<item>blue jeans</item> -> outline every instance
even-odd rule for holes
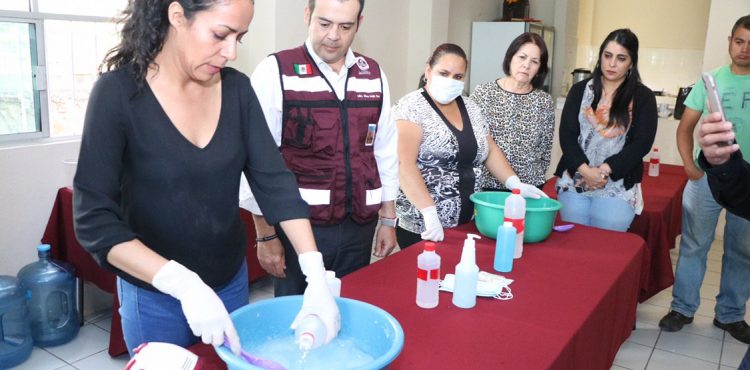
[[[117,282],[117,292],[120,303],[119,310],[125,342],[131,357],[135,348],[144,342],[165,342],[187,347],[198,342],[200,338],[194,336],[183,313],[179,300],[165,294],[138,287],[118,277]],[[249,303],[249,295],[247,265],[246,260],[230,282],[216,291],[229,313]]]
[[[750,347],[748,347],[748,349],[745,354],[743,359],[739,366],[738,370],[750,370]]]
[[[689,317],[694,315],[700,302],[700,290],[706,269],[707,255],[715,236],[715,230],[722,207],[714,201],[705,176],[696,181],[688,181],[683,193],[682,234],[673,290],[673,298],[671,309]],[[716,319],[724,324],[744,320],[746,303],[750,295],[750,222],[727,212],[724,233],[724,250],[719,294],[716,298],[715,315]]]
[[[625,232],[629,227],[635,215],[633,207],[625,201],[619,198],[599,197],[592,197],[577,193],[573,191],[563,191],[558,194],[558,199],[563,205],[560,211],[560,216],[563,221],[568,222],[572,222],[604,229]]]

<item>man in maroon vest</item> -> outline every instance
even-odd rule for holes
[[[310,0],[305,10],[308,38],[302,46],[278,52],[262,61],[255,70],[251,79],[271,131],[290,170],[295,173],[302,197],[309,205],[315,238],[327,269],[335,271],[337,276],[342,276],[368,264],[379,217],[380,221],[373,255],[381,257],[388,255],[396,245],[395,228],[397,223],[394,202],[398,189],[398,168],[396,127],[390,119],[390,100],[387,79],[376,61],[351,51],[350,47],[361,23],[364,0]],[[302,294],[306,284],[294,251],[282,231],[267,224],[257,206],[251,205],[258,237],[257,249],[260,263],[274,278],[275,296]]]

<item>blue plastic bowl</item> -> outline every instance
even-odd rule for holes
[[[373,361],[361,369],[383,369],[401,353],[404,341],[403,331],[397,320],[383,309],[367,303],[347,298],[336,298],[341,315],[341,328],[339,336],[351,338],[357,347],[374,357]],[[289,327],[302,305],[302,295],[295,295],[260,301],[243,307],[230,314],[244,348],[256,347],[266,340],[292,335],[292,331]],[[225,346],[216,348],[219,357],[227,364],[229,370],[260,369],[249,364],[233,354]],[[332,366],[341,364],[336,359],[332,359]]]

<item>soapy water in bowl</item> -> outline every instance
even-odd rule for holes
[[[349,369],[360,367],[373,361],[374,357],[361,350],[352,338],[338,337],[328,344],[306,352],[301,350],[295,340],[293,335],[276,338],[271,338],[266,342],[255,347],[245,349],[255,356],[275,361],[282,365],[288,370]]]

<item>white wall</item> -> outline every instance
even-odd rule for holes
[[[436,46],[445,42],[459,44],[470,56],[471,26],[472,21],[491,21],[500,18],[500,3],[496,0],[436,0],[376,1],[366,1],[364,19],[353,46],[354,50],[374,58],[382,65],[389,79],[393,103],[416,87],[419,77],[423,72],[425,63]],[[248,74],[252,72],[259,61],[275,51],[300,45],[306,37],[303,13],[307,0],[256,0],[256,13],[247,36],[240,47],[238,60],[233,66]],[[572,70],[573,60],[567,53],[565,33],[569,7],[574,5],[576,12],[572,15],[577,17],[577,0],[534,0],[529,14],[556,28],[553,85],[553,92],[558,92],[564,75]]]
[[[730,63],[728,52],[728,37],[735,22],[742,16],[750,14],[750,1],[746,0],[714,0],[711,3],[705,40],[705,48],[703,56],[702,70],[707,71],[718,67]]]
[[[275,42],[277,31],[275,27],[275,0],[255,0],[255,10],[253,19],[250,25],[241,45],[239,46],[236,61],[228,64],[250,75],[252,70],[265,56],[274,51]],[[301,20],[303,18],[301,14],[297,17]]]
[[[471,23],[477,21],[493,21],[499,19],[501,15],[500,2],[496,0],[475,0],[470,2],[473,6],[467,6],[467,2],[458,0],[450,1],[450,14],[448,30],[448,42],[454,43],[464,48],[468,55],[471,55]]]
[[[469,55],[471,22],[493,20],[500,16],[500,3],[495,0],[408,0],[408,4],[401,1],[371,1],[366,1],[363,24],[355,40],[354,49],[377,60],[383,67],[389,77],[393,102],[415,88],[428,58],[435,46],[445,42],[454,42],[464,47]],[[56,190],[71,181],[61,160],[78,157],[79,140],[58,141],[48,140],[43,142],[36,141],[14,146],[6,145],[0,146],[0,256],[0,274],[15,274],[19,268],[35,259],[34,247],[38,244],[50,213]],[[238,51],[238,60],[230,64],[249,75],[258,63],[270,53],[302,44],[307,36],[303,13],[308,0],[257,0],[254,19]],[[560,22],[560,7],[570,2],[577,4],[577,0],[534,0],[531,7],[531,15],[550,25]],[[558,32],[557,40],[565,40]],[[564,69],[555,67],[557,74]],[[558,47],[557,55],[564,55]]]
[[[77,159],[80,143],[78,139],[62,141],[52,141],[28,143],[11,146],[6,145],[0,149],[0,256],[0,275],[15,275],[22,266],[36,259],[36,247],[39,243],[47,223],[58,188],[72,184],[72,167],[64,164],[64,160]]]
[[[576,67],[593,68],[598,58],[598,49],[603,39],[614,29],[627,27],[637,34],[639,39],[639,69],[642,79],[646,85],[655,90],[664,90],[669,93],[676,94],[678,88],[692,83],[701,70],[704,51],[705,33],[707,26],[710,0],[633,0],[624,3],[618,0],[580,0],[578,33],[579,43]],[[671,14],[679,14],[679,16],[667,16]]]
[[[409,80],[409,62],[412,52],[408,45],[413,34],[421,42],[429,39],[431,28],[421,28],[410,30],[412,23],[432,18],[431,13],[447,13],[448,0],[411,0],[415,7],[414,11],[403,11],[414,6],[406,7],[399,1],[366,1],[363,13],[363,21],[353,44],[353,50],[371,57],[379,62],[389,78],[393,100],[398,98],[414,88],[417,76]],[[238,59],[232,66],[250,75],[260,61],[273,52],[302,45],[307,36],[307,30],[304,17],[304,10],[308,0],[256,0],[256,13],[245,40],[238,50]],[[427,6],[425,11],[418,6],[420,2]],[[434,12],[430,7],[437,7]]]
[[[576,67],[576,60],[577,50],[580,43],[577,32],[579,21],[579,8],[580,4],[579,0],[557,0],[555,3],[555,15],[554,19],[555,35],[551,93],[553,97],[566,95],[569,88],[570,82],[569,76]]]
[[[408,43],[410,33],[408,28],[412,20],[412,12],[407,10],[407,6],[398,1],[366,1],[363,14],[364,19],[353,45],[353,49],[376,60],[385,72],[389,81],[392,103],[405,94],[415,88],[416,78],[411,78],[405,61],[409,61],[414,57]],[[422,32],[429,33],[431,29],[427,28]],[[424,17],[430,17],[428,12]]]

